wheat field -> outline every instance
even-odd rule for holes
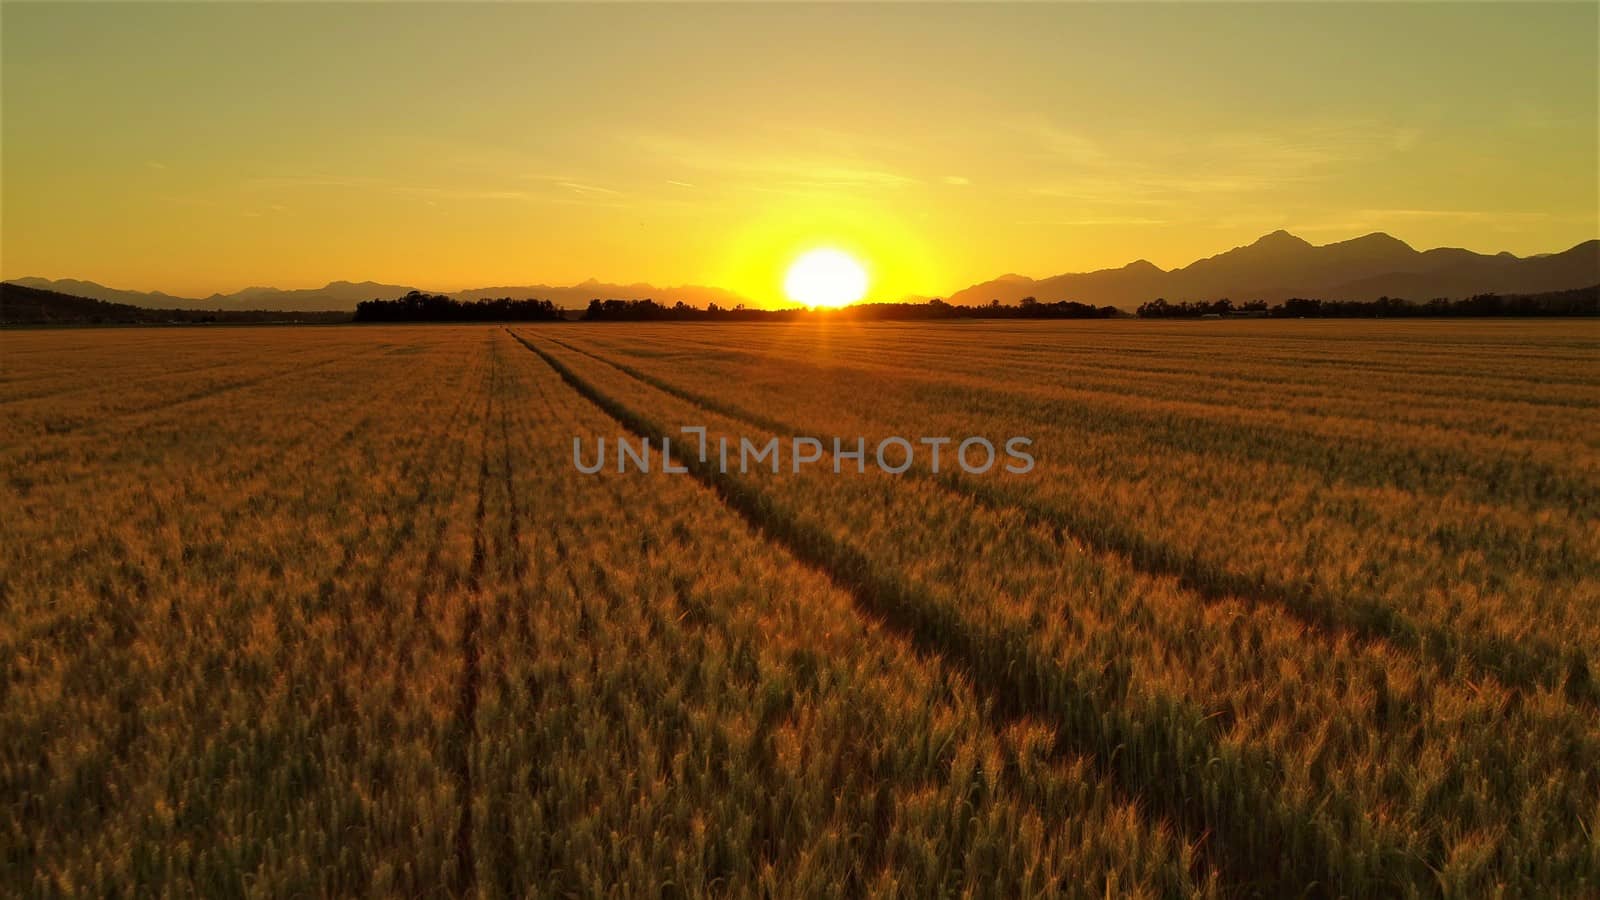
[[[1377,321],[415,326],[14,331],[0,334],[0,872],[8,894],[44,896],[1191,897],[1597,896],[1600,887],[1600,329],[1594,323]],[[686,456],[684,474],[577,470],[572,442],[686,438],[685,425],[737,441],[814,435],[825,450],[813,466],[739,472]],[[833,440],[1027,435],[1037,466],[1025,474],[914,463],[902,474],[832,464]]]

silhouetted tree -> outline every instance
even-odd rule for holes
[[[354,322],[459,322],[482,321],[551,321],[561,319],[561,310],[548,300],[504,298],[467,302],[441,295],[431,295],[418,291],[413,291],[398,299],[363,301],[357,304]]]

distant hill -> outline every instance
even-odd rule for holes
[[[202,310],[234,310],[265,309],[302,312],[319,311],[353,312],[357,303],[368,300],[399,298],[417,289],[411,286],[371,282],[334,281],[321,288],[287,290],[269,287],[251,287],[228,294],[217,293],[205,298],[184,298],[160,292],[141,292],[107,287],[91,281],[26,277],[8,282],[15,285],[143,308]],[[507,298],[552,300],[557,306],[581,311],[593,299],[655,300],[668,305],[681,301],[702,308],[713,302],[727,308],[750,302],[734,292],[702,285],[661,288],[642,283],[623,285],[590,280],[571,286],[537,285],[489,287],[443,293],[447,296],[464,301]]]
[[[208,308],[245,308],[312,311],[350,311],[360,301],[401,296],[413,289],[407,286],[384,284],[368,281],[358,282],[334,281],[321,288],[286,290],[269,287],[252,287],[230,294],[216,294],[197,302]]]
[[[0,283],[0,325],[182,324],[258,324],[278,322],[293,323],[333,323],[349,321],[352,314],[341,311],[269,310],[254,309],[210,310],[174,308],[156,309],[45,290],[12,282]]]
[[[1160,297],[1173,301],[1218,299],[1281,301],[1293,297],[1318,297],[1342,300],[1373,300],[1384,296],[1423,300],[1444,297],[1457,299],[1484,293],[1528,294],[1583,287],[1600,282],[1600,241],[1587,241],[1561,253],[1520,258],[1508,253],[1485,255],[1457,248],[1443,248],[1421,252],[1383,232],[1319,247],[1280,229],[1253,242],[1173,270],[1163,270],[1143,259],[1119,268],[1033,279],[1011,274],[958,291],[947,298],[951,304],[980,305],[996,299],[1009,306],[1030,295],[1041,301],[1072,300],[1090,304],[1129,307]]]
[[[197,301],[160,292],[142,292],[109,288],[94,282],[75,279],[59,279],[55,280],[33,277],[23,277],[5,283],[80,298],[88,298],[116,304],[154,308],[183,308]]]
[[[360,300],[401,296],[413,289],[404,286],[365,282],[334,281],[322,288],[287,290],[268,287],[251,287],[229,294],[218,293],[205,298],[185,298],[158,292],[141,292],[107,287],[94,282],[71,279],[52,280],[34,277],[13,279],[10,284],[148,309],[219,310],[267,310],[301,312],[328,311],[351,312]]]

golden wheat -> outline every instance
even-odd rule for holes
[[[18,894],[635,896],[1586,895],[1600,886],[1599,660],[1600,444],[1587,420],[1600,404],[1596,329],[1531,323],[1092,323],[936,325],[401,327],[38,331],[1,334],[0,781],[5,791],[0,878]],[[728,472],[690,458],[689,474],[578,473],[572,440],[683,436],[682,425],[723,437],[1030,436],[1038,467],[1028,475],[929,470]]]

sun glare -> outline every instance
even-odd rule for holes
[[[840,307],[859,301],[865,295],[868,284],[868,276],[863,266],[847,253],[835,249],[825,248],[810,251],[800,256],[789,268],[784,284],[786,294],[794,301],[813,307]]]

